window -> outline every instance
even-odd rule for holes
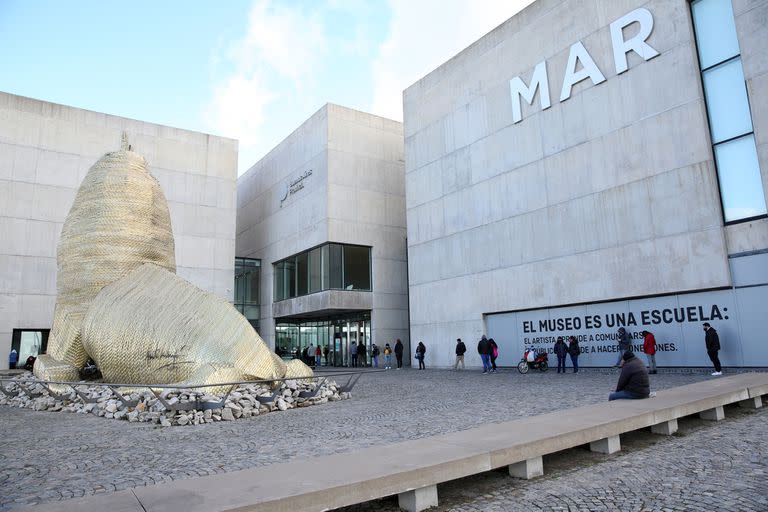
[[[236,258],[235,265],[234,305],[248,320],[257,332],[259,328],[260,308],[260,277],[261,261],[257,259]]]
[[[725,219],[726,223],[741,221],[765,215],[767,211],[756,149],[749,103],[740,54],[731,2],[722,0],[693,0],[691,6],[706,103]]]
[[[370,248],[359,246],[344,246],[344,287],[348,290],[370,290]]]
[[[329,243],[298,254],[274,263],[274,300],[278,301],[331,289],[337,289],[371,291],[371,247]]]

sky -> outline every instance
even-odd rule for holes
[[[145,121],[235,138],[240,141],[238,173],[242,174],[328,101],[396,120],[402,120],[402,91],[532,2],[528,0],[214,0],[136,0],[129,2],[94,0],[0,0],[0,91]]]

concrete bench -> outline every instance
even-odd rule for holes
[[[768,393],[768,373],[753,373],[732,376],[661,391],[652,399],[607,402],[416,440],[222,474],[121,491],[110,495],[49,503],[32,509],[41,512],[108,509],[112,512],[201,511],[322,511],[398,494],[401,508],[408,511],[420,511],[437,504],[437,484],[507,466],[511,476],[525,479],[543,475],[543,455],[587,444],[596,452],[612,453],[620,449],[620,434],[649,427],[656,433],[670,435],[676,431],[678,418],[698,414],[704,419],[719,420],[724,417],[724,406],[735,403],[752,407],[761,407],[761,396]]]

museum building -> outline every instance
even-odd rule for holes
[[[328,103],[319,110],[238,179],[236,247],[238,262],[247,262],[260,268],[259,331],[263,339],[281,356],[288,359],[308,347],[321,347],[323,366],[352,366],[351,345],[362,343],[366,348],[366,362],[370,364],[371,347],[375,342],[383,352],[385,344],[401,339],[408,354],[408,315],[403,138],[402,123]]]
[[[44,352],[52,323],[57,290],[57,247],[63,224],[83,178],[93,164],[107,152],[119,150],[124,132],[132,148],[147,159],[152,174],[159,182],[168,203],[174,237],[177,274],[197,286],[236,304],[245,313],[247,301],[233,296],[233,269],[235,265],[235,210],[238,144],[236,140],[129,119],[0,92],[0,269],[0,369],[8,367],[8,355],[12,347],[16,349],[22,364],[28,356]],[[252,272],[252,267],[238,266],[242,283]]]
[[[641,347],[643,329],[656,334],[658,364],[665,366],[709,366],[701,323],[708,322],[719,332],[724,366],[768,366],[768,338],[764,324],[768,301],[768,219],[766,215],[768,163],[768,3],[733,0],[538,0],[404,91],[405,161],[411,339],[426,342],[432,365],[451,366],[457,337],[469,342],[470,364],[481,365],[473,345],[484,332],[499,343],[501,365],[516,365],[527,347],[551,348],[557,336],[578,336],[583,366],[610,366],[616,362],[616,330],[623,325]]]

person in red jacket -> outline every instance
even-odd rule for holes
[[[644,339],[643,350],[646,355],[648,362],[648,368],[649,374],[656,374],[657,372],[655,359],[656,347],[656,341],[654,335],[650,332],[645,330],[642,332]]]

